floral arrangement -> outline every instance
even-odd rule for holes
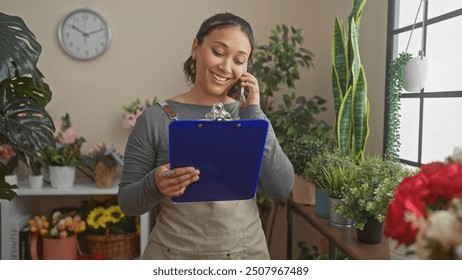
[[[101,163],[110,168],[115,167],[123,163],[122,159],[122,155],[116,151],[116,149],[112,146],[108,148],[104,142],[96,145],[97,146],[92,147],[88,150],[86,155],[83,156],[83,160],[85,165],[94,170],[97,164]]]
[[[30,230],[31,233],[38,234],[44,237],[49,238],[55,239],[64,238],[86,231],[86,223],[82,220],[80,215],[78,215],[76,210],[72,210],[68,212],[56,211],[52,212],[51,224],[45,215],[36,216],[32,218],[29,222]]]
[[[71,121],[70,116],[67,112],[59,121],[55,122],[55,126],[56,128],[55,132],[54,137],[56,141],[56,147],[48,146],[44,149],[43,154],[43,158],[45,162],[49,165],[66,166],[75,166],[81,163],[82,159],[81,152],[81,148],[82,144],[86,141],[83,137],[80,137],[75,127],[73,127]]]
[[[384,234],[398,242],[398,246],[402,244],[408,245],[415,244],[417,256],[422,259],[462,259],[462,148],[456,148],[453,155],[447,158],[446,162],[434,162],[421,166],[420,172],[413,176],[407,177],[403,180],[395,191],[395,195],[387,209]]]
[[[4,176],[7,175],[13,175],[15,172],[18,165],[18,158],[16,154],[15,149],[9,144],[0,144],[0,175]]]
[[[130,104],[127,106],[123,106],[124,111],[125,111],[123,115],[123,122],[122,124],[123,128],[128,129],[132,128],[135,124],[137,119],[145,109],[157,103],[157,97],[154,97],[153,101],[151,103],[151,101],[147,99],[144,103],[141,103],[140,99],[138,98]]]
[[[111,197],[102,201],[94,199],[83,202],[82,211],[88,226],[88,234],[104,235],[117,234],[139,233],[139,217],[126,217],[117,203],[116,197]]]

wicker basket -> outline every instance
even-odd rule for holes
[[[140,251],[140,244],[139,235],[135,233],[131,233],[127,234],[121,234],[117,235],[113,234],[109,235],[86,235],[87,247],[88,252],[91,256],[96,253],[103,253],[105,259],[112,260],[126,260],[135,258],[139,257]]]

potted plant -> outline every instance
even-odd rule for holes
[[[353,219],[348,218],[341,215],[334,210],[337,205],[342,203],[342,199],[348,190],[348,186],[354,185],[357,181],[359,168],[353,158],[347,156],[343,156],[338,149],[327,149],[326,151],[315,157],[312,164],[305,169],[305,176],[311,180],[314,181],[316,186],[325,190],[326,190],[328,198],[328,205],[330,224],[339,228],[351,228],[353,225]]]
[[[42,162],[41,158],[36,157],[38,158],[31,158],[30,165],[31,173],[29,176],[29,187],[32,188],[41,188],[43,185],[42,163]]]
[[[287,143],[285,148],[285,152],[293,165],[295,174],[296,174],[295,181],[292,191],[292,197],[295,202],[306,205],[316,205],[316,195],[315,186],[311,180],[305,179],[304,173],[307,165],[313,165],[313,159],[319,154],[323,153],[327,148],[327,144],[318,138],[312,136],[310,137],[299,138]]]
[[[122,155],[117,152],[114,147],[107,147],[105,143],[103,142],[91,148],[83,157],[83,162],[85,167],[90,170],[90,175],[95,181],[97,187],[104,188],[109,188],[114,186],[115,179],[116,177],[117,167],[123,164]]]
[[[19,160],[27,164],[30,156],[39,152],[46,146],[51,146],[55,144],[53,137],[54,126],[51,118],[44,108],[50,102],[52,94],[50,88],[44,81],[44,76],[37,67],[37,63],[41,50],[41,46],[30,29],[20,17],[8,15],[0,12],[0,63],[2,71],[0,71],[0,114],[2,118],[0,125],[0,144],[10,144],[14,148]],[[12,200],[16,195],[13,186],[5,181],[3,176],[0,176],[0,199]]]
[[[357,181],[353,184],[342,186],[345,188],[342,199],[343,203],[335,208],[336,212],[340,213],[346,217],[351,218],[355,220],[355,226],[358,231],[358,240],[365,243],[376,244],[381,242],[383,230],[383,224],[387,208],[394,195],[395,190],[403,179],[411,174],[411,170],[395,160],[385,159],[379,156],[371,155],[366,155],[359,167]],[[373,233],[375,228],[375,235],[368,231],[369,227]]]
[[[68,211],[60,210],[53,211],[50,221],[45,215],[40,215],[36,216],[29,221],[31,236],[31,258],[37,260],[37,259],[52,260],[73,260],[77,259],[78,250],[77,249],[77,235],[85,231],[86,227],[85,221],[84,221],[76,210],[73,209]],[[42,236],[42,250],[43,256],[39,256],[38,251],[38,237]]]
[[[387,89],[388,93],[387,95],[386,110],[387,111],[385,129],[386,127],[385,136],[386,134],[384,155],[389,159],[398,160],[399,156],[400,142],[400,136],[399,132],[400,126],[400,118],[399,114],[400,106],[400,97],[403,90],[404,77],[403,75],[404,67],[408,61],[413,57],[410,53],[402,52],[393,60],[389,64]]]
[[[367,82],[364,68],[361,63],[358,43],[361,15],[367,0],[354,0],[352,11],[348,18],[347,29],[344,28],[343,23],[337,16],[335,20],[332,41],[332,84],[335,115],[335,130],[337,146],[343,156],[348,155],[353,157],[359,161],[364,157],[365,148],[369,132],[369,101],[367,95]]]
[[[87,225],[87,230],[84,239],[86,242],[84,250],[90,255],[98,253],[102,253],[104,259],[132,259],[139,256],[140,251],[139,232],[140,234],[139,217],[135,216],[128,217],[124,214],[118,205],[116,196],[112,196],[108,198],[100,200],[94,199],[83,201],[80,209]]]
[[[69,188],[74,185],[76,166],[82,163],[81,146],[86,141],[83,137],[79,136],[76,129],[72,125],[69,113],[66,113],[60,120],[55,123],[56,131],[54,136],[56,141],[56,146],[48,146],[43,149],[43,160],[48,166],[51,186],[54,188]]]

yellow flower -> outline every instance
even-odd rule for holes
[[[107,211],[108,216],[107,217],[109,222],[111,222],[115,224],[120,222],[125,216],[125,215],[121,210],[119,205],[114,205],[110,206],[106,209]]]
[[[87,224],[92,227],[96,229],[100,228],[106,228],[107,216],[105,208],[101,207],[95,207],[89,214],[86,220]]]

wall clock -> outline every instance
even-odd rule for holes
[[[59,27],[58,33],[59,41],[66,54],[76,59],[83,60],[92,60],[102,55],[108,48],[111,42],[111,29],[108,23],[98,12],[88,9],[79,9],[71,12],[64,18]]]

